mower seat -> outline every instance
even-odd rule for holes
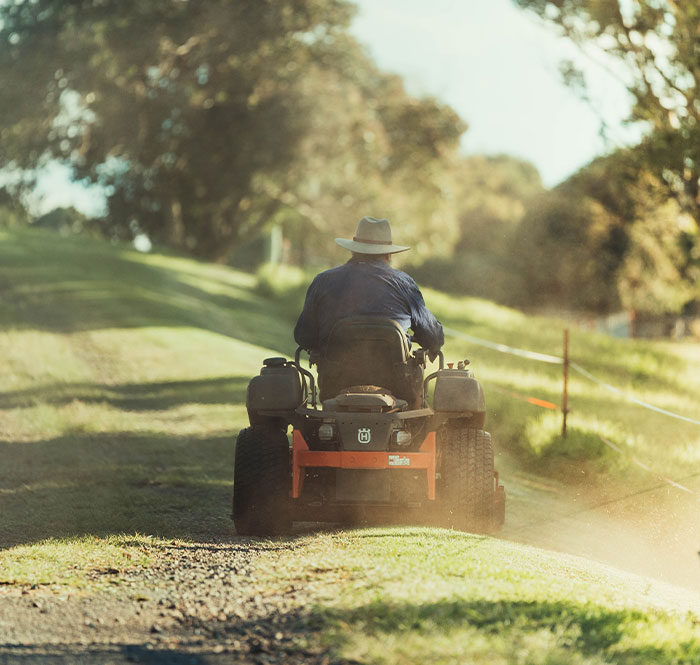
[[[410,354],[409,344],[405,331],[396,321],[387,318],[368,316],[343,318],[336,323],[331,332],[325,349],[319,361],[319,384],[322,402],[345,392],[353,392],[351,386],[374,386],[414,406],[420,398],[422,379],[422,368]],[[377,397],[365,394],[350,400],[371,400]]]

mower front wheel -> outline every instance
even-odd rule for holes
[[[239,433],[236,445],[234,474],[233,505],[232,517],[238,534],[246,536],[272,536],[286,534],[291,528],[289,497],[291,483],[289,452],[289,445],[286,434],[280,429],[255,425],[244,429]]]

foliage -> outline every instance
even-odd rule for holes
[[[611,440],[624,441],[626,436],[624,430],[610,422],[598,422],[595,417],[584,417],[578,414],[570,415],[567,420],[567,435],[563,438],[561,414],[548,411],[535,418],[529,420],[526,429],[521,452],[530,467],[540,472],[544,470],[553,476],[562,479],[568,478],[576,482],[583,472],[594,475],[610,470],[617,464],[621,463],[620,457],[604,444],[601,435]]]
[[[511,300],[513,291],[518,287],[512,270],[511,237],[516,233],[528,205],[543,189],[538,172],[530,163],[505,155],[473,155],[459,160],[453,167],[452,202],[458,222],[458,236],[448,256],[434,256],[421,263],[419,258],[408,268],[418,281],[452,293],[470,294],[505,302]]]
[[[156,240],[214,258],[252,231],[276,205],[263,195],[265,178],[288,164],[303,126],[304,107],[293,88],[314,47],[332,39],[334,28],[349,20],[349,6],[340,0],[276,3],[185,3],[172,0],[153,0],[149,2],[56,2],[47,1],[3,6],[2,55],[7,82],[3,89],[5,111],[1,117],[3,145],[9,145],[5,160],[28,169],[47,157],[63,160],[73,168],[76,176],[108,187],[110,230],[123,238],[143,229]]]
[[[634,221],[629,230],[630,247],[618,272],[617,286],[621,302],[627,309],[646,314],[680,314],[688,304],[700,297],[697,260],[692,259],[686,254],[689,239],[694,246],[697,229],[694,221],[683,214],[674,200],[670,200],[651,209]]]
[[[32,223],[35,227],[57,231],[62,234],[71,234],[88,233],[92,231],[93,236],[98,229],[96,225],[92,223],[87,216],[74,208],[56,208],[36,218]]]
[[[697,103],[700,81],[700,60],[697,56],[697,36],[700,30],[700,2],[693,0],[678,2],[670,0],[643,0],[636,2],[616,0],[513,0],[517,5],[534,12],[584,49],[592,46],[612,59],[612,67],[631,94],[633,102],[630,121],[639,123],[645,129],[645,138],[634,155],[642,168],[654,175],[678,200],[682,208],[690,213],[696,221],[700,221],[700,108]],[[568,78],[581,88],[585,77],[579,72],[574,76],[570,70]]]
[[[0,139],[3,145],[2,166],[29,170],[53,158],[71,166],[75,179],[104,186],[108,196],[107,233],[121,239],[145,231],[153,241],[219,261],[270,222],[283,220],[299,251],[311,251],[321,235],[370,211],[380,216],[410,209],[407,237],[415,238],[422,223],[430,233],[435,225],[424,222],[447,212],[440,206],[442,158],[455,147],[463,126],[452,110],[429,100],[415,100],[405,93],[398,79],[380,74],[346,31],[354,6],[346,0],[259,1],[194,3],[175,0],[37,2],[0,5],[0,66],[4,70],[0,100]],[[450,227],[438,219],[440,233]]]
[[[697,295],[698,264],[693,255],[698,228],[675,200],[668,200],[664,187],[653,174],[631,165],[629,153],[634,151],[619,152],[595,161],[550,192],[544,193],[531,205],[513,237],[512,252],[514,266],[521,281],[520,288],[513,291],[513,302],[541,305],[552,304],[566,308],[608,313],[623,307],[642,313],[653,314],[678,313]]]
[[[0,227],[14,227],[24,225],[28,223],[30,217],[28,212],[13,188],[4,187],[0,187]]]
[[[616,255],[617,244],[625,244],[617,222],[599,202],[578,192],[570,192],[571,187],[561,186],[550,193],[544,194],[531,205],[512,241],[513,268],[518,278],[517,288],[511,295],[512,301],[527,306],[553,305],[572,310],[580,310],[604,313],[616,310],[620,306],[614,279],[617,264],[622,257]]]
[[[539,174],[531,163],[506,155],[485,156],[477,155],[463,159],[456,170],[460,226],[460,236],[457,250],[502,256],[508,239],[521,220],[530,201],[543,190]]]
[[[489,253],[465,250],[460,252],[454,252],[451,256],[430,258],[419,265],[411,265],[405,268],[418,283],[457,295],[470,295],[490,299],[503,303],[512,301],[512,295],[519,282],[512,270],[512,264],[502,256]]]
[[[288,259],[301,265],[334,263],[346,256],[332,242],[332,238],[350,235],[363,215],[390,218],[398,242],[413,246],[413,254],[421,257],[449,246],[456,236],[454,201],[448,190],[458,140],[465,127],[452,109],[430,98],[416,99],[407,94],[399,77],[385,74],[378,70],[354,40],[345,37],[342,46],[342,58],[335,59],[330,55],[308,67],[302,89],[303,97],[317,102],[309,109],[309,122],[312,129],[300,142],[293,164],[280,184],[280,194],[286,205],[277,218],[288,243]]]

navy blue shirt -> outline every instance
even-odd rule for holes
[[[426,307],[421,292],[413,279],[405,273],[395,269],[382,260],[360,259],[354,257],[345,264],[323,272],[315,277],[308,289],[303,310],[297,322],[294,332],[295,341],[305,350],[323,350],[333,326],[340,319],[353,316],[379,316],[395,320],[407,331],[412,328],[413,333],[412,340],[431,351],[438,351],[444,342],[444,336],[441,324]]]

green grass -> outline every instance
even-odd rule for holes
[[[500,389],[562,405],[563,378],[561,366],[532,361],[448,337],[447,350],[451,357],[468,357],[477,376],[486,386],[488,411],[488,425],[502,445],[513,451],[523,460],[533,462],[540,471],[549,470],[559,473],[569,463],[591,462],[594,470],[634,472],[627,461],[601,443],[599,434],[662,473],[687,475],[689,467],[700,470],[700,426],[674,419],[642,408],[571,370],[569,376],[567,440],[561,438],[562,415],[518,400],[497,390]],[[700,393],[700,345],[692,341],[676,343],[646,340],[616,340],[605,335],[571,329],[570,358],[600,379],[641,400],[687,417],[698,419],[697,397]],[[426,298],[445,325],[483,339],[554,356],[562,356],[563,330],[569,325],[563,320],[531,316],[478,299],[450,297],[426,290]]]
[[[303,294],[296,273],[272,290],[275,278],[267,269],[261,279],[224,267],[164,254],[146,255],[93,240],[14,230],[0,232],[0,461],[0,586],[43,584],[88,592],[121,579],[101,572],[145,564],[170,540],[233,538],[229,516],[235,434],[245,424],[244,389],[266,355],[293,354],[292,326]],[[268,551],[270,576],[260,584],[281,588],[297,584],[310,585],[318,599],[309,619],[338,657],[373,663],[477,662],[490,663],[698,663],[698,613],[685,615],[674,610],[684,606],[663,586],[585,561],[493,539],[429,529],[402,528],[314,534],[295,539],[293,550]],[[500,393],[496,388],[559,402],[561,370],[449,339],[446,350],[449,359],[468,357],[487,390],[489,428],[510,457],[499,460],[510,479],[565,472],[571,484],[583,467],[587,476],[643,483],[650,479],[599,443],[600,433],[663,473],[692,476],[700,461],[700,428],[640,409],[575,375],[570,380],[570,438],[561,440],[559,416]],[[694,417],[700,386],[700,352],[698,344],[626,341],[573,331],[571,357],[602,379],[657,405]],[[474,298],[455,298],[426,290],[426,300],[446,325],[487,339],[550,354],[560,354],[562,321],[530,317]],[[684,482],[698,488],[697,477]]]
[[[139,532],[164,538],[227,535],[232,531],[227,509],[230,502],[235,434],[245,422],[244,394],[248,379],[257,372],[264,356],[293,350],[286,323],[273,316],[273,308],[257,295],[253,277],[221,267],[163,255],[145,255],[88,239],[59,237],[30,231],[0,233],[0,361],[4,367],[0,401],[0,545],[6,547],[28,545],[55,561],[57,548],[63,550],[67,570],[83,537],[109,538],[115,534]],[[0,556],[0,582],[13,581],[6,548]],[[38,566],[35,583],[46,578]],[[32,582],[31,573],[25,570],[21,579]]]
[[[303,295],[298,272],[263,270],[259,278],[220,266],[162,254],[146,255],[90,239],[62,237],[29,231],[4,231],[0,233],[0,353],[4,381],[0,395],[0,451],[5,462],[0,472],[5,542],[26,542],[50,536],[67,536],[134,528],[170,536],[183,531],[176,509],[186,486],[201,511],[211,510],[203,523],[198,515],[193,521],[223,533],[228,525],[218,507],[231,490],[233,436],[245,423],[244,390],[265,355],[294,352],[291,330]],[[664,474],[685,476],[700,463],[700,427],[646,411],[572,373],[570,387],[569,438],[560,438],[561,416],[502,394],[502,389],[561,403],[561,368],[518,358],[448,338],[447,359],[470,357],[477,376],[487,386],[488,424],[501,450],[508,450],[533,470],[555,474],[604,471],[636,477],[635,467],[601,443],[599,433]],[[571,357],[595,374],[642,399],[693,417],[700,392],[700,351],[697,344],[613,340],[604,336],[572,331]],[[446,325],[480,337],[549,354],[560,354],[562,321],[533,317],[474,298],[456,298],[426,290],[425,299]],[[114,505],[106,488],[117,488],[127,499]],[[110,513],[108,525],[100,516]]]
[[[104,538],[90,536],[68,539],[50,539],[38,545],[17,546],[8,551],[3,558],[3,584],[22,585],[26,586],[43,585],[51,587],[80,589],[119,584],[119,574],[136,566],[147,566],[153,559],[151,548],[155,542],[154,538],[137,534],[128,536],[111,536]]]
[[[320,598],[311,617],[335,655],[353,662],[393,665],[416,663],[553,664],[654,663],[696,663],[700,657],[700,631],[698,627],[697,598],[657,583],[575,557],[551,553],[490,538],[426,528],[374,529],[309,536],[300,540],[293,554],[283,554],[275,561],[273,581],[313,586]]]

